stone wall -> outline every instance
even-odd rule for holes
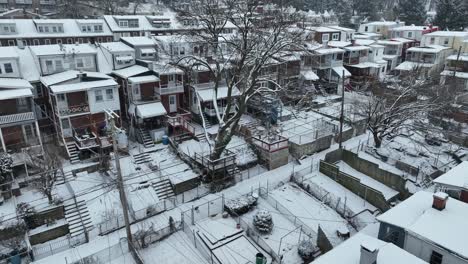
[[[396,161],[396,165],[395,163],[396,168],[397,168],[414,176],[417,176],[419,173],[419,168],[413,166],[401,161]]]
[[[334,135],[329,135],[317,139],[314,141],[310,143],[304,144],[297,144],[290,141],[289,144],[289,150],[291,154],[292,155],[296,158],[300,158],[303,156],[312,154],[330,148],[333,136]]]
[[[359,179],[350,175],[340,171],[338,167],[332,164],[328,163],[324,161],[320,161],[319,171],[332,179],[351,191],[371,204],[378,208],[383,212],[387,211],[390,207],[383,194],[379,191],[372,188],[361,183]]]
[[[288,164],[289,150],[290,149],[286,148],[273,152],[270,152],[263,149],[259,147],[255,148],[257,149],[258,155],[262,162],[267,166],[269,170],[272,170],[284,165]]]

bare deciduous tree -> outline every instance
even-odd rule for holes
[[[279,10],[273,14],[257,13],[260,1],[249,1],[241,2],[233,0],[202,0],[188,12],[181,11],[180,15],[182,19],[197,21],[200,30],[191,31],[187,38],[208,48],[210,56],[203,56],[192,54],[181,56],[177,61],[176,65],[189,68],[201,67],[206,68],[212,77],[213,87],[213,103],[218,97],[218,90],[222,85],[227,87],[226,105],[222,113],[215,102],[214,107],[219,127],[211,153],[211,159],[219,159],[235,132],[242,115],[245,113],[249,100],[256,94],[267,91],[276,91],[282,89],[276,78],[266,77],[262,70],[272,64],[275,57],[280,57],[282,53],[293,47],[300,46],[301,38],[300,32],[291,29],[294,22],[299,20],[294,14],[293,10]],[[236,31],[236,34],[224,34],[228,26]],[[202,111],[200,101],[197,99],[199,111]],[[267,82],[268,86],[260,85]],[[238,89],[239,95],[235,96]]]

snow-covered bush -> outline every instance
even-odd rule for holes
[[[246,213],[252,209],[257,203],[258,196],[249,194],[236,198],[237,199],[228,200],[225,204],[225,208],[227,212],[233,216],[239,216]]]
[[[298,248],[298,253],[304,261],[309,261],[313,260],[313,255],[317,248],[315,246],[311,240],[303,240],[299,243]]]
[[[262,233],[269,233],[272,231],[273,227],[273,221],[272,216],[270,212],[266,210],[259,210],[256,214],[253,219],[253,223],[257,230]]]

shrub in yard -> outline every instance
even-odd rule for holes
[[[272,216],[270,212],[266,210],[259,210],[256,214],[253,219],[253,223],[257,230],[262,233],[269,233],[272,231],[273,227],[273,223]]]
[[[306,261],[310,261],[314,259],[313,255],[316,250],[316,248],[311,240],[303,240],[299,243],[298,248],[298,253],[303,260]]]
[[[235,199],[229,200],[225,203],[225,208],[228,213],[233,216],[239,216],[246,213],[252,209],[257,203],[258,196],[248,194],[250,195],[245,195]]]

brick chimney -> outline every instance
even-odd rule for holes
[[[447,194],[443,192],[438,192],[433,194],[433,203],[432,207],[436,209],[441,211],[445,209],[448,198],[449,197],[448,194]]]
[[[373,245],[369,243],[363,242],[361,245],[360,264],[377,264],[377,260],[378,252],[379,252],[378,248]]]

